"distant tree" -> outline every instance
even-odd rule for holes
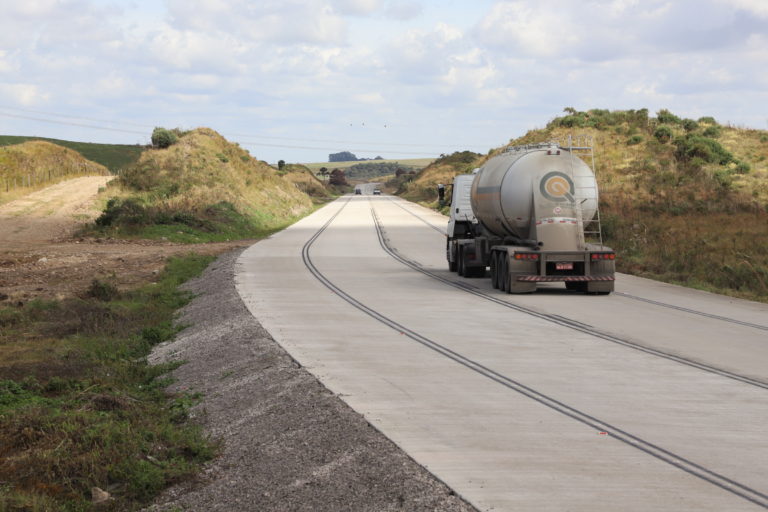
[[[383,157],[379,156],[377,156],[373,159],[376,160],[383,160]]]
[[[170,130],[160,127],[156,127],[153,131],[151,138],[152,144],[154,147],[161,148],[166,148],[174,144],[179,140],[176,134]]]
[[[395,173],[395,176],[398,177],[406,173],[406,171],[401,168],[398,168]]]
[[[283,170],[286,164],[284,160],[282,160],[282,159],[278,161],[278,170]]]
[[[329,162],[357,161],[358,159],[354,154],[348,151],[344,151],[339,153],[329,154]]]
[[[321,167],[318,174],[324,179],[329,175],[329,172],[327,168],[325,167]]]
[[[331,171],[330,175],[329,184],[332,185],[345,186],[349,184],[346,180],[345,174],[343,170],[337,168]]]

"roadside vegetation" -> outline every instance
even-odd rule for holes
[[[323,204],[333,198],[335,192],[329,188],[326,182],[322,181],[307,167],[301,164],[287,164],[277,173],[284,179],[294,184],[296,188],[308,195],[316,204]]]
[[[38,137],[12,136],[0,136],[0,146],[8,146],[20,144],[30,141],[43,141],[76,151],[86,159],[99,164],[105,167],[114,173],[135,163],[146,148],[141,145],[106,144],[78,142]]]
[[[328,162],[306,163],[302,164],[315,173],[319,172],[321,168],[334,169],[346,169],[350,167],[366,163],[389,164],[395,164],[417,170],[424,168],[434,161],[434,158],[419,158],[415,159],[387,159],[367,161],[350,161]]]
[[[110,174],[107,168],[97,163],[88,160],[74,150],[43,141],[29,141],[18,144],[0,147],[0,205],[61,181],[81,176],[106,175]]]
[[[437,187],[439,183],[446,184],[451,183],[454,176],[459,174],[470,173],[485,161],[484,156],[470,151],[463,151],[447,155],[442,155],[432,163],[415,176],[404,174],[386,182],[385,186],[389,189],[394,189],[396,194],[412,201],[424,203],[433,208],[438,208],[437,199]]]
[[[719,124],[714,118],[684,119],[664,109],[651,116],[646,109],[617,111],[595,109],[583,112],[567,107],[563,115],[552,120],[542,129],[533,130],[508,144],[516,145],[566,139],[568,135],[585,135],[593,137],[605,242],[618,251],[617,267],[619,271],[768,303],[768,132]],[[439,161],[424,170],[400,192],[406,197],[437,207],[436,183],[450,183],[455,174],[467,172],[505,149],[499,148],[465,166],[437,167]]]
[[[153,346],[172,337],[178,331],[173,322],[174,312],[190,300],[190,294],[179,290],[179,284],[201,273],[213,257],[191,255],[170,260],[156,281],[134,290],[119,290],[107,280],[95,280],[83,296],[53,301],[38,300],[0,307],[0,510],[49,511],[134,510],[148,503],[162,488],[196,474],[201,463],[214,457],[217,446],[188,421],[188,410],[198,397],[187,394],[168,395],[164,390],[170,381],[166,373],[178,365],[149,366],[145,359]]]
[[[285,174],[254,158],[245,150],[225,139],[213,130],[199,128],[188,132],[155,131],[153,138],[158,140],[158,148],[145,151],[137,163],[126,169],[103,194],[104,212],[89,233],[96,235],[129,238],[165,239],[176,242],[195,243],[260,237],[283,228],[312,210],[314,201],[291,179],[283,179]],[[164,133],[171,134],[166,141]]]

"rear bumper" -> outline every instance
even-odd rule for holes
[[[583,282],[606,281],[615,281],[615,276],[550,276],[528,275],[518,275],[514,277],[517,281],[530,282]]]

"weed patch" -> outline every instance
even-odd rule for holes
[[[176,334],[173,313],[190,299],[190,295],[177,289],[181,283],[200,273],[213,258],[192,255],[170,260],[155,284],[119,293],[107,283],[95,281],[83,298],[54,302],[28,303],[25,307],[0,310],[0,317],[9,326],[0,337],[0,344],[21,350],[38,345],[57,346],[57,351],[32,352],[23,363],[25,378],[14,372],[14,361],[0,362],[0,483],[0,510],[52,510],[79,511],[92,509],[90,489],[95,486],[108,491],[114,499],[106,509],[132,510],[144,505],[164,487],[193,475],[201,463],[213,456],[217,447],[195,426],[188,424],[189,410],[200,397],[195,395],[168,396],[164,390],[169,382],[167,372],[179,364],[149,366],[144,359],[154,345]]]

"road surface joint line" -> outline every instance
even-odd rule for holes
[[[400,255],[398,251],[387,243],[384,237],[384,229],[372,206],[372,213],[376,226],[382,233],[379,239],[383,249],[395,259],[411,268],[443,283],[510,309],[536,317],[546,321],[590,335],[625,347],[669,360],[723,377],[764,389],[768,389],[768,383],[742,375],[659,350],[644,346],[608,333],[603,332],[574,320],[559,316],[541,313],[529,308],[500,299],[466,283],[442,277],[427,269],[418,263]]]
[[[319,271],[312,261],[310,253],[311,246],[330,225],[349,203],[349,199],[339,209],[302,247],[302,258],[305,265],[312,275],[354,307],[391,328],[443,356],[481,375],[572,419],[630,446],[702,480],[768,510],[768,495],[715,472],[675,454],[663,448],[559,401],[464,356],[400,324],[369,307],[345,292]],[[378,217],[372,204],[371,212],[379,241],[385,251],[389,252],[385,246]],[[423,269],[416,269],[427,274]]]

